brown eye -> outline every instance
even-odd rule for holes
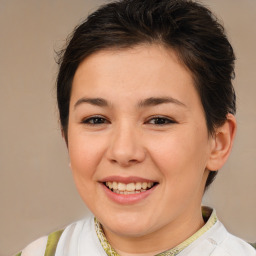
[[[102,124],[109,123],[104,117],[97,116],[93,116],[93,117],[88,118],[82,121],[82,123],[92,125],[98,125]]]
[[[155,118],[151,118],[148,122],[149,124],[160,125],[165,125],[174,123],[176,122],[171,119],[164,117],[153,117]]]

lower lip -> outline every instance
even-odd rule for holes
[[[108,197],[109,198],[116,203],[125,205],[134,204],[139,202],[151,195],[151,194],[155,189],[158,186],[156,185],[154,186],[150,189],[143,192],[132,194],[119,194],[115,193],[109,189],[102,183],[101,182],[101,187],[102,185],[104,191]]]

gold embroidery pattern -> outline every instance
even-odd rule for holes
[[[100,223],[99,222],[96,218],[94,218],[95,228],[97,235],[102,246],[104,250],[108,256],[120,256],[112,247],[107,240],[104,233]]]
[[[216,214],[215,210],[213,210],[207,207],[202,207],[202,212],[204,219],[208,219],[208,220],[204,226],[193,235],[183,242],[174,248],[164,252],[158,254],[155,256],[175,256],[177,255],[188,246],[191,244],[201,236],[213,226],[217,221],[218,220]],[[111,246],[107,240],[104,233],[101,225],[98,220],[94,217],[95,228],[97,235],[102,246],[104,250],[108,256],[120,256]]]

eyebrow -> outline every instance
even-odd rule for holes
[[[80,99],[75,103],[74,108],[78,107],[77,106],[82,104],[83,103],[89,103],[89,104],[101,107],[108,107],[109,105],[107,101],[105,99],[101,98],[88,98],[84,97]]]
[[[186,107],[186,105],[180,101],[174,98],[170,97],[150,97],[139,102],[138,105],[139,108],[154,106],[162,104],[171,103],[176,104],[181,106]],[[107,100],[106,100],[102,98],[89,98],[83,97],[76,102],[74,106],[74,109],[78,106],[84,103],[87,103],[95,106],[104,107],[109,107],[110,105]]]
[[[171,103],[176,104],[181,106],[186,107],[186,105],[180,101],[174,98],[170,97],[152,97],[148,98],[139,102],[138,106],[141,107],[145,107],[154,106],[167,103]]]

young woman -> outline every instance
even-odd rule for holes
[[[214,210],[201,206],[202,195],[229,156],[236,129],[236,123],[234,115],[236,111],[235,94],[232,84],[235,56],[223,28],[209,10],[194,1],[180,0],[123,0],[105,5],[88,17],[86,21],[76,28],[67,47],[60,56],[60,66],[57,84],[57,95],[63,136],[66,142],[70,158],[70,164],[78,191],[93,215],[48,236],[41,238],[30,245],[19,254],[23,256],[36,255],[76,256],[89,255],[135,255],[244,256],[256,255],[255,250],[247,243],[229,233],[218,219]]]

